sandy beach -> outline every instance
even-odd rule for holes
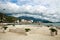
[[[25,31],[21,29],[30,28],[32,30],[28,32],[25,32],[27,35],[19,33],[6,31],[6,33],[2,33],[2,30],[0,28],[0,40],[60,40],[60,30],[58,28],[58,35],[52,36],[50,35],[50,31],[48,27],[42,26],[43,27],[38,27],[30,25],[17,25],[14,27],[11,25],[8,26],[8,31],[10,29],[14,29],[19,28],[19,31],[17,32],[21,31]]]

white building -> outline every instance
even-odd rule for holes
[[[28,20],[22,19],[21,22],[26,23],[32,23],[34,21],[32,20]]]

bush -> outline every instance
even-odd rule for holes
[[[49,29],[53,32],[58,31],[56,29],[52,28]]]
[[[8,28],[7,25],[3,25],[4,30],[6,30]]]
[[[15,26],[15,24],[11,24],[14,26]]]
[[[25,31],[27,32],[31,30],[32,29],[26,28]]]
[[[8,27],[3,27],[5,31]]]

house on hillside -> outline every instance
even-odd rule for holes
[[[21,22],[24,23],[33,23],[33,20],[28,20],[22,19]]]

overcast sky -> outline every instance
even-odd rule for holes
[[[9,13],[10,14],[11,12],[12,16],[18,17],[21,16],[30,16],[36,18],[46,19],[54,22],[58,21],[56,22],[60,21],[60,0],[0,0],[0,12]],[[6,10],[3,10],[4,9]]]

